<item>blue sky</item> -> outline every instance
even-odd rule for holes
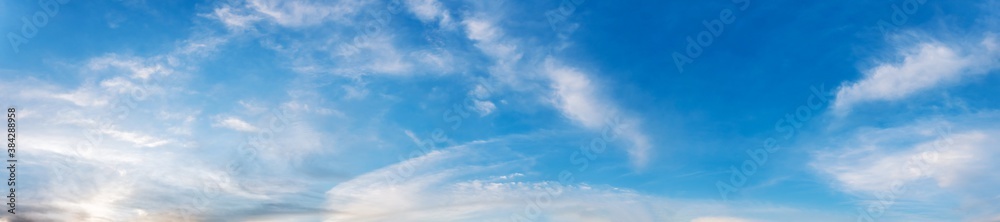
[[[0,44],[0,103],[18,108],[18,214],[3,214],[3,221],[815,221],[1000,221],[998,184],[1000,84],[1000,2],[919,0],[810,2],[741,0],[626,2],[570,0],[556,1],[331,0],[166,1],[123,0],[98,2],[46,0],[0,2],[0,28],[7,42]]]

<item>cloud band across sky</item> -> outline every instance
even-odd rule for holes
[[[46,3],[0,2],[0,30],[30,42],[5,46],[0,61],[0,103],[19,108],[18,213],[0,216],[0,221],[755,221],[999,221],[996,165],[998,136],[1000,42],[994,32],[1000,26],[997,1],[952,2],[926,1],[890,30],[859,21],[885,21],[896,2],[694,2],[670,1],[618,2],[583,1],[305,0],[258,0],[159,2],[129,0],[108,2],[42,1]],[[713,33],[710,44],[679,72],[673,50],[688,47],[685,33]],[[735,191],[719,197],[718,181],[728,181],[747,162],[755,166]],[[32,19],[39,11],[47,20],[26,38],[21,18]],[[719,17],[722,8],[737,17]],[[780,153],[764,148],[778,143]]]

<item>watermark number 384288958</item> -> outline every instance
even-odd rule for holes
[[[10,172],[9,176],[8,183],[7,183],[10,188],[8,197],[9,199],[7,204],[9,207],[8,212],[14,215],[15,211],[15,172],[16,170],[15,165],[17,160],[15,159],[16,143],[16,117],[15,113],[16,109],[11,106],[8,110],[8,151],[8,159],[7,161],[9,166],[7,168]]]

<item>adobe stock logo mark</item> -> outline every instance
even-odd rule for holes
[[[906,0],[902,2],[902,6],[894,3],[891,7],[893,11],[892,12],[889,20],[890,22],[885,21],[884,19],[880,19],[877,23],[878,28],[884,35],[888,35],[889,32],[894,30],[905,24],[911,16],[918,12],[919,8],[926,3],[926,0]]]
[[[37,11],[29,17],[23,15],[21,19],[22,23],[20,33],[8,32],[7,37],[12,49],[15,53],[19,53],[21,44],[26,44],[27,42],[38,34],[39,29],[45,26],[49,23],[49,19],[57,15],[61,6],[69,2],[69,0],[39,0],[38,3],[42,10]]]
[[[562,34],[568,29],[572,28],[566,26],[568,25],[562,24],[575,12],[576,8],[585,2],[585,0],[562,0],[558,8],[545,12],[545,17],[546,17],[551,29],[558,34]]]
[[[781,142],[786,142],[791,140],[806,123],[814,118],[814,112],[820,111],[830,103],[833,92],[827,91],[822,83],[819,87],[813,86],[810,87],[810,93],[803,104],[776,121],[774,127],[775,132],[784,134],[784,137],[769,137],[764,140],[761,147],[749,148],[745,150],[747,157],[738,168],[735,164],[730,166],[730,173],[729,181],[716,180],[716,187],[723,201],[730,201],[730,194],[739,194],[745,187],[752,176],[768,163],[769,155],[781,150]]]
[[[734,15],[734,10],[727,8],[720,10],[718,18],[710,21],[704,19],[702,22],[706,30],[703,30],[693,37],[690,35],[686,37],[687,44],[683,54],[677,51],[673,52],[672,58],[679,72],[683,73],[684,69],[684,65],[689,64],[702,55],[705,49],[713,44],[715,39],[723,33],[726,25],[733,23],[736,19]],[[750,5],[750,0],[730,0],[738,6],[739,11],[745,11]]]

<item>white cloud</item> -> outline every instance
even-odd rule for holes
[[[496,108],[496,106],[490,101],[474,100],[475,106],[475,111],[479,113],[481,117],[489,114],[493,112]]]
[[[532,66],[521,61],[524,56],[521,50],[529,47],[523,47],[517,39],[507,36],[499,23],[504,19],[484,12],[469,12],[461,21],[466,33],[466,38],[472,41],[480,51],[494,60],[489,70],[491,76],[505,86],[516,91],[542,92],[552,106],[556,108],[569,119],[591,130],[600,130],[604,127],[614,127],[629,142],[627,151],[634,167],[641,168],[648,163],[652,146],[648,138],[641,130],[638,118],[626,115],[611,98],[601,97],[599,89],[603,85],[594,81],[592,77],[570,66],[559,64],[556,59],[543,53],[533,54],[544,61],[538,66]],[[484,3],[478,7],[490,9],[500,6]],[[613,125],[606,124],[613,119],[621,119]],[[549,87],[535,88],[539,85],[548,85]],[[469,93],[476,94],[475,90]]]
[[[984,39],[979,44],[966,47],[959,47],[936,42],[923,43],[900,52],[903,60],[897,63],[891,62],[882,63],[866,71],[864,79],[843,86],[838,90],[833,108],[837,114],[846,114],[856,105],[864,102],[889,101],[904,99],[916,93],[944,85],[955,83],[966,77],[986,73],[998,67],[996,60],[1000,55],[996,45],[996,41],[992,36]]]
[[[405,2],[410,12],[414,14],[418,19],[425,23],[436,21],[439,21],[439,25],[442,27],[451,27],[451,16],[447,9],[443,8],[442,3],[435,0],[406,0]]]
[[[461,22],[465,30],[466,38],[474,42],[474,44],[481,52],[494,60],[489,68],[489,72],[494,78],[516,90],[522,90],[529,84],[530,76],[525,72],[519,72],[518,64],[520,63],[524,55],[521,51],[516,39],[506,37],[503,31],[495,22],[501,18],[493,18],[488,15],[482,14],[466,16]]]
[[[165,66],[155,59],[149,60],[142,58],[122,56],[114,54],[111,54],[96,58],[90,60],[87,66],[92,70],[99,71],[113,68],[124,71],[131,74],[130,78],[137,79],[148,79],[155,75],[170,75],[173,71]]]
[[[517,45],[513,41],[506,39],[503,31],[490,19],[482,17],[473,17],[462,20],[467,34],[467,38],[476,42],[477,47],[486,54],[498,60],[496,65],[511,65],[517,62],[522,56]]]
[[[640,131],[637,120],[633,117],[624,116],[617,106],[605,98],[600,96],[599,89],[600,85],[593,82],[593,80],[582,72],[571,67],[567,67],[559,64],[550,58],[545,61],[544,72],[551,80],[554,92],[549,102],[563,113],[567,118],[593,130],[599,130],[605,127],[615,128],[631,143],[628,150],[634,166],[641,168],[648,163],[652,147],[646,135]],[[618,123],[608,125],[612,119],[621,119]]]
[[[239,32],[253,28],[257,24],[263,22],[270,24],[275,24],[285,27],[299,28],[316,26],[330,21],[349,25],[355,23],[352,19],[359,15],[367,7],[374,1],[367,0],[358,0],[354,1],[346,0],[321,1],[307,0],[291,0],[287,1],[277,0],[247,0],[234,2],[216,7],[212,12],[201,16],[219,21],[232,31]]]
[[[550,101],[565,114],[568,118],[579,122],[589,128],[600,128],[604,122],[616,112],[612,106],[598,98],[597,89],[598,85],[593,83],[590,78],[577,70],[567,67],[561,66],[556,64],[550,59],[545,63],[546,72],[552,80],[552,87],[555,91],[554,100]]]
[[[144,147],[158,147],[169,143],[170,141],[147,135],[137,132],[133,132],[123,131],[112,129],[106,129],[102,132],[108,135],[120,140],[130,142],[137,145]]]
[[[981,158],[992,156],[987,149],[989,140],[986,133],[977,131],[964,132],[917,144],[912,147],[893,151],[894,147],[887,147],[883,144],[857,144],[858,148],[842,150],[834,154],[821,154],[822,158],[816,167],[835,178],[843,188],[849,191],[857,191],[873,193],[887,189],[895,183],[905,184],[924,179],[931,179],[940,187],[948,187],[960,182],[963,176],[963,169],[975,163],[985,160]]]
[[[236,30],[242,30],[250,28],[253,24],[263,19],[261,16],[254,14],[242,12],[237,8],[227,5],[215,9],[209,17],[214,18],[220,21],[224,24],[231,29]]]
[[[255,114],[254,115],[263,113],[267,111],[267,107],[266,107],[258,102],[251,100],[247,101],[243,100],[236,101],[247,113],[251,114]]]
[[[262,0],[249,0],[247,3],[248,7],[265,16],[280,25],[292,27],[298,27],[316,25],[329,20],[343,22],[348,22],[346,19],[360,12],[362,8],[371,2],[366,0],[354,1],[347,0],[329,1],[304,1]]]
[[[345,29],[335,35],[310,38],[297,39],[281,43],[268,41],[264,42],[265,47],[275,51],[284,58],[288,59],[292,70],[305,75],[333,75],[341,77],[358,78],[369,75],[407,76],[419,74],[449,74],[455,69],[452,55],[448,51],[434,50],[417,50],[400,43],[388,26],[379,26],[379,31],[371,33],[360,32],[352,28]]]
[[[961,208],[957,211],[940,213],[967,218],[982,218],[1000,213],[996,210],[976,203],[994,201],[999,193],[993,188],[1000,184],[1000,180],[992,176],[999,165],[993,161],[1000,157],[1000,150],[993,149],[1000,141],[1000,130],[994,124],[999,121],[996,113],[978,113],[952,117],[947,120],[918,120],[908,125],[878,129],[859,129],[841,138],[834,138],[839,142],[826,149],[814,152],[815,158],[810,165],[822,175],[831,178],[833,187],[860,198],[860,206],[865,207],[882,199],[890,199],[894,201],[891,214],[895,217],[919,217],[925,213],[923,209],[944,209]]]
[[[338,185],[327,192],[328,209],[337,211],[328,215],[327,221],[465,221],[508,220],[515,217],[531,219],[550,218],[554,221],[612,221],[617,220],[640,221],[662,221],[671,216],[665,202],[642,196],[632,191],[616,189],[598,189],[583,185],[568,185],[551,182],[494,182],[484,175],[482,179],[460,179],[506,169],[513,165],[502,165],[478,166],[474,165],[452,166],[448,163],[474,155],[470,149],[461,146],[437,151],[374,171]],[[537,197],[547,198],[537,205],[531,201]],[[503,178],[514,179],[498,172]]]
[[[19,211],[14,221],[201,221],[198,217],[234,209],[223,207],[214,207],[216,203],[228,201],[247,203],[246,199],[271,200],[273,196],[302,191],[297,187],[279,183],[256,184],[249,189],[239,181],[250,180],[247,176],[233,178],[231,172],[219,169],[227,158],[216,155],[204,155],[206,150],[228,152],[223,149],[207,149],[201,146],[190,146],[191,141],[219,140],[210,134],[201,134],[199,129],[191,126],[201,112],[193,108],[183,93],[164,93],[178,91],[191,92],[181,84],[187,71],[198,69],[191,65],[215,50],[226,38],[209,38],[186,39],[166,53],[150,56],[128,56],[109,54],[88,59],[68,66],[75,68],[83,82],[54,84],[26,76],[18,76],[10,82],[1,83],[0,91],[16,96],[10,100],[25,111],[20,120],[31,123],[20,129],[26,152],[20,153],[32,173],[19,175],[27,188],[17,194],[33,204],[18,205]],[[229,127],[246,130],[255,128],[241,120],[231,121],[220,118],[219,122]],[[133,93],[138,89],[144,89],[148,94],[160,96],[153,100],[136,99]],[[291,133],[310,138],[323,138],[304,130],[291,129]],[[225,141],[212,141],[221,148],[235,147]],[[278,139],[279,144],[310,145],[310,140],[296,144]],[[214,193],[214,198],[203,199],[205,192]],[[285,138],[299,142],[302,138],[289,136]],[[128,100],[124,108],[119,100]],[[6,214],[1,220],[13,219]],[[149,146],[156,149],[135,149]],[[315,149],[314,145],[302,148]]]
[[[530,221],[757,221],[743,218],[766,218],[788,220],[812,220],[831,221],[837,217],[824,213],[804,211],[785,207],[777,207],[759,203],[732,203],[728,205],[711,201],[673,200],[645,195],[635,191],[611,187],[585,184],[563,184],[553,181],[524,181],[524,174],[510,171],[523,168],[528,162],[521,160],[511,162],[505,159],[510,153],[500,153],[495,149],[485,149],[477,146],[492,146],[496,143],[485,142],[451,147],[430,152],[359,176],[339,184],[326,192],[328,213],[324,221],[509,221],[513,220]],[[470,159],[479,159],[489,157],[483,162],[466,162]],[[721,217],[717,215],[741,215],[738,217]],[[478,153],[482,150],[490,150],[489,153]]]
[[[236,117],[226,117],[222,118],[218,118],[215,123],[212,124],[212,126],[217,127],[221,127],[243,132],[256,132],[261,130],[259,128]]]
[[[493,25],[492,22],[482,19],[474,18],[470,18],[462,21],[465,26],[467,34],[467,37],[471,40],[484,42],[489,41],[493,41],[497,39],[502,35],[501,31],[494,27],[494,23]]]
[[[144,112],[156,107],[152,103],[136,101],[136,107],[124,112],[113,106],[79,106],[59,102],[59,98],[14,98],[28,115],[22,115],[20,120],[32,123],[20,131],[25,149],[34,151],[21,153],[20,158],[34,160],[26,163],[35,173],[17,175],[33,189],[24,189],[18,196],[32,200],[32,204],[23,206],[18,213],[19,219],[41,221],[91,221],[100,220],[151,221],[157,219],[158,215],[147,213],[177,212],[179,208],[167,209],[173,206],[191,206],[190,199],[205,185],[205,174],[219,174],[219,171],[201,161],[196,154],[172,141],[189,141],[194,139],[180,135],[173,135],[168,139],[160,138],[171,121],[145,121],[158,118],[191,119],[190,115],[169,116],[161,112]],[[4,88],[15,91],[23,89],[40,88],[53,91],[64,90],[44,83],[34,83]],[[186,110],[182,104],[171,104],[168,114],[173,115],[176,110]],[[127,79],[128,72],[108,79]],[[232,195],[233,189],[222,190],[220,195]],[[185,167],[177,168],[177,163],[184,163]],[[143,147],[154,147],[157,149],[135,149]],[[94,83],[81,83],[80,88]],[[168,193],[176,195],[156,196]]]
[[[67,101],[81,107],[95,107],[104,106],[108,104],[111,99],[106,95],[92,87],[87,86],[83,86],[72,92],[64,93],[51,94],[47,92],[43,93],[42,95],[50,94],[52,98],[55,98]]]
[[[312,105],[303,101],[295,100],[291,100],[282,104],[282,108],[283,108],[289,111],[305,113],[316,114],[324,116],[331,115],[342,117],[346,116],[342,112],[329,108],[321,107],[314,104]]]

